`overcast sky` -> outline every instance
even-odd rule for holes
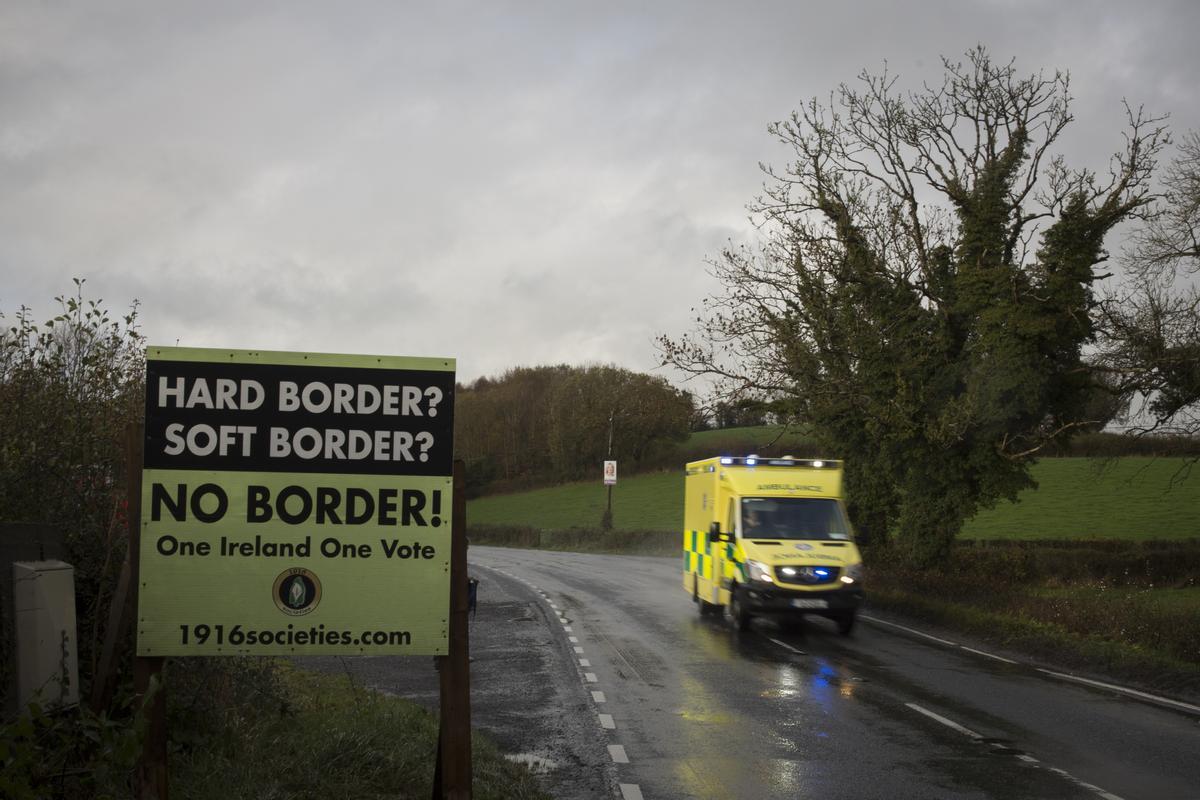
[[[456,357],[463,381],[521,364],[611,362],[642,371],[655,366],[654,335],[686,331],[702,298],[716,290],[704,263],[727,241],[751,237],[745,208],[763,182],[757,162],[783,163],[786,156],[765,132],[767,124],[885,60],[906,86],[940,78],[939,59],[982,43],[1001,61],[1015,56],[1020,71],[1070,69],[1077,121],[1061,143],[1070,164],[1102,169],[1121,144],[1122,99],[1170,117],[1175,132],[1200,128],[1199,2],[939,2],[625,3],[76,2],[7,0],[0,8],[0,310],[10,316],[23,303],[44,319],[77,276],[115,312],[139,298],[143,330],[152,344]]]

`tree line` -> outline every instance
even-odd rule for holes
[[[489,486],[515,488],[600,475],[602,461],[611,458],[619,461],[622,470],[639,468],[687,438],[695,418],[693,396],[670,385],[665,379],[610,365],[573,366],[555,365],[513,368],[496,377],[484,377],[456,389],[455,450],[466,463],[469,487],[473,494]]]

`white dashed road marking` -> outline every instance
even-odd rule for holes
[[[602,704],[606,702],[606,698],[604,692],[600,691],[592,691],[591,694],[594,702],[598,704]]]
[[[644,800],[640,787],[636,784],[626,784],[622,783],[620,786],[622,800]]]
[[[982,735],[936,713],[922,707],[914,703],[906,703],[905,705],[914,710],[964,735],[977,740],[982,739]]]
[[[612,715],[608,714],[599,714],[598,717],[602,728],[611,730],[616,728],[616,726]]]
[[[590,683],[594,683],[599,682],[595,673],[591,673],[589,672],[584,675],[586,681]]]
[[[783,648],[800,655],[806,655],[805,651],[800,650],[785,642],[772,638],[768,637],[770,641]]]
[[[629,760],[623,745],[608,745],[608,750],[611,758],[614,763],[629,763]]]

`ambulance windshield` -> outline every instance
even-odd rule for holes
[[[849,529],[840,507],[835,500],[824,498],[762,498],[748,497],[741,500],[742,520],[742,538],[751,539],[850,540]]]

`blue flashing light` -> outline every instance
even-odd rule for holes
[[[729,457],[722,457],[719,462],[723,465],[731,465],[734,463],[734,459]]]
[[[823,578],[829,576],[830,574],[829,570],[824,568],[815,568],[814,573],[818,576]]]
[[[746,466],[755,466],[757,463],[757,458],[753,457],[747,457],[744,462]]]

